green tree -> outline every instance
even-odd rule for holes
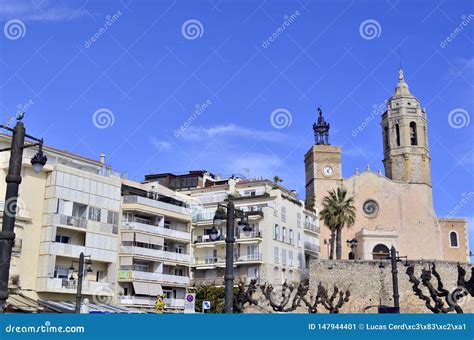
[[[320,218],[329,229],[331,231],[330,248],[330,259],[334,259],[334,240],[336,243],[336,258],[341,260],[341,239],[342,229],[345,227],[350,228],[355,223],[355,208],[353,205],[354,201],[353,197],[347,197],[347,191],[344,187],[340,187],[335,190],[329,191],[327,196],[323,199],[322,205],[323,207],[319,214]]]
[[[225,290],[223,286],[218,286],[210,284],[200,284],[195,287],[196,299],[196,312],[202,312],[202,301],[210,301],[211,306],[210,310],[206,310],[205,313],[224,313],[224,308]],[[234,297],[238,292],[238,288],[234,286]]]
[[[282,180],[279,176],[275,175],[273,178],[274,184],[272,188],[273,189],[278,189],[279,187],[279,183],[283,182],[283,178]]]

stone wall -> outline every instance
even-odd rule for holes
[[[310,274],[310,291],[307,297],[315,295],[317,287],[320,281],[331,295],[334,285],[343,290],[350,289],[350,300],[340,309],[340,313],[377,313],[378,304],[393,306],[393,296],[391,267],[389,261],[383,260],[384,267],[380,267],[380,261],[374,261],[342,260],[338,261],[322,260],[315,260],[311,263]],[[422,300],[415,295],[408,277],[404,263],[398,263],[398,279],[401,313],[431,313]],[[437,261],[436,268],[441,277],[445,288],[450,291],[457,287],[457,280],[458,276],[457,263]],[[245,312],[254,313],[272,312],[272,309],[262,293],[260,286],[254,295],[260,304],[256,307],[252,306],[246,308]],[[465,313],[474,313],[474,298],[469,295],[458,302]],[[415,277],[420,280],[421,270],[428,268],[430,263],[425,261],[415,261]],[[461,264],[466,271],[466,281],[470,278],[472,267],[468,264]],[[281,301],[281,286],[275,288],[274,301]],[[302,306],[293,311],[299,313],[307,313],[308,309]],[[438,284],[434,275],[431,280],[432,284],[436,288]],[[328,311],[319,306],[318,313],[327,313]],[[427,288],[420,285],[424,294],[429,295]],[[291,298],[287,306],[291,306]]]

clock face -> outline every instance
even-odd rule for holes
[[[333,173],[333,169],[329,166],[327,166],[323,168],[323,174],[328,177],[332,175]]]

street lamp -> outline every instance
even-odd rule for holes
[[[240,219],[238,225],[242,227],[245,235],[249,235],[253,228],[247,223],[248,213],[236,208],[233,202],[229,199],[227,206],[219,204],[216,211],[213,222],[213,228],[210,233],[210,237],[213,241],[217,240],[219,232],[218,228],[222,223],[225,218],[226,220],[226,255],[225,278],[225,313],[233,313],[233,295],[234,275],[233,271],[234,251],[234,245],[235,241],[234,230],[235,219]],[[227,214],[224,213],[226,209]]]
[[[93,272],[92,267],[91,255],[85,255],[81,251],[79,258],[77,262],[79,266],[78,267],[78,279],[76,296],[76,300],[75,313],[80,313],[81,304],[82,300],[82,284],[84,273],[84,261],[86,257],[89,259],[87,263],[88,267],[86,271],[88,273],[89,273]],[[77,261],[73,261],[70,268],[69,268],[72,272],[76,271],[73,264]],[[74,278],[71,272],[70,280],[73,282]]]
[[[387,256],[386,259],[391,261],[392,284],[393,288],[394,309],[393,313],[400,313],[399,297],[398,280],[398,275],[397,262],[401,262],[401,259],[405,258],[405,266],[408,266],[408,261],[407,256],[398,256],[396,249],[392,244],[390,251],[390,256]],[[385,266],[381,261],[379,266],[382,270]]]
[[[30,135],[26,134],[24,124],[22,120],[24,113],[18,117],[14,128],[4,125],[0,125],[0,128],[13,132],[11,144],[9,148],[0,149],[0,152],[6,151],[10,151],[10,155],[8,173],[5,179],[7,185],[5,197],[5,205],[2,223],[2,230],[0,233],[0,313],[4,313],[5,306],[8,295],[8,287],[10,264],[15,235],[14,231],[16,216],[17,205],[19,186],[22,180],[21,173],[22,165],[23,149],[38,146],[39,150],[35,156],[31,159],[32,168],[35,173],[40,173],[48,158],[42,152],[43,139],[39,139]],[[25,146],[25,137],[33,141]]]

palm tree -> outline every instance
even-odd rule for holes
[[[278,183],[279,184],[281,182],[283,182],[283,178],[282,180],[279,176],[275,175],[273,178],[275,184],[274,185],[272,188],[273,189],[278,189],[279,187]]]
[[[342,229],[345,227],[349,228],[355,223],[355,208],[353,205],[354,201],[353,197],[347,197],[347,191],[344,187],[340,187],[335,190],[329,191],[327,196],[323,199],[322,204],[323,208],[320,213],[320,218],[331,231],[330,250],[330,259],[333,259],[334,255],[334,239],[336,242],[336,258],[341,260],[341,241]]]

